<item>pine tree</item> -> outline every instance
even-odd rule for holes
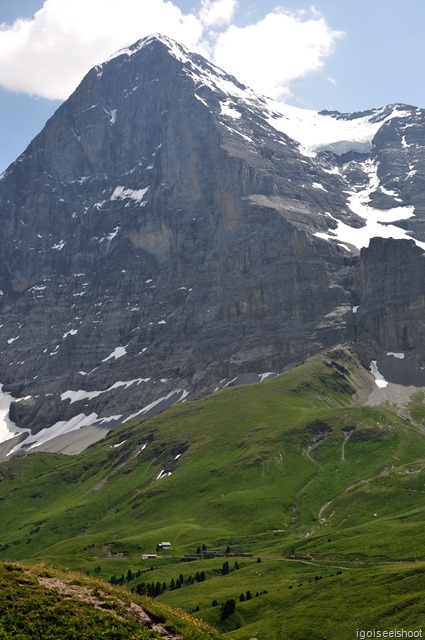
[[[225,602],[222,607],[221,617],[220,615],[221,620],[225,620],[235,612],[236,605],[236,601],[233,599],[232,599],[225,601]]]
[[[144,582],[137,584],[136,587],[136,591],[138,595],[145,595],[146,593],[146,586]]]

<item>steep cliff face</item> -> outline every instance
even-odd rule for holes
[[[289,125],[294,119],[220,70],[164,37],[142,40],[91,71],[71,98],[62,105],[21,157],[0,178],[0,217],[2,229],[0,256],[0,381],[15,398],[26,398],[11,405],[11,417],[19,427],[31,430],[29,445],[54,424],[54,433],[88,424],[109,428],[135,414],[145,415],[170,403],[214,390],[240,374],[279,371],[324,348],[355,338],[355,320],[361,335],[373,330],[376,341],[383,339],[386,319],[376,328],[368,309],[374,294],[367,258],[360,257],[360,275],[355,275],[361,236],[372,232],[364,207],[379,206],[390,222],[403,219],[395,231],[405,238],[416,206],[415,228],[421,236],[423,190],[413,168],[410,120],[423,132],[423,114],[414,108],[394,107],[358,117],[373,135],[368,142],[343,141],[343,156],[322,142],[308,150]],[[320,123],[335,124],[345,130],[353,124],[348,116],[318,115]],[[393,184],[400,165],[412,173],[412,182],[396,191]],[[415,155],[421,158],[423,140],[418,132]],[[351,312],[358,296],[363,301],[357,317]],[[405,127],[405,138],[394,139],[396,127]],[[398,327],[388,339],[399,340]],[[382,223],[380,233],[386,233],[390,226]],[[421,249],[412,247],[413,254],[421,257]]]
[[[400,225],[408,229],[414,237],[421,241],[425,240],[424,222],[425,208],[425,157],[424,153],[425,145],[425,126],[423,110],[409,107],[409,118],[395,118],[385,123],[377,133],[374,139],[375,148],[374,159],[378,167],[377,173],[381,178],[382,191],[374,195],[372,202],[383,208],[390,208],[396,203],[403,203],[414,206],[415,214],[409,221]]]
[[[359,306],[356,316],[359,346],[363,344],[375,345],[375,350],[402,352],[409,352],[417,358],[425,356],[425,254],[413,241],[373,238],[368,249],[362,249],[355,281],[355,288],[358,296]]]

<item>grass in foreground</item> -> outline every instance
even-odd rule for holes
[[[127,590],[110,587],[102,582],[76,574],[66,574],[47,566],[31,568],[13,564],[1,564],[0,569],[0,638],[20,640],[77,640],[145,640],[162,637],[190,640],[219,640],[222,636],[212,628],[180,611],[174,611],[170,607],[137,596],[131,597]]]

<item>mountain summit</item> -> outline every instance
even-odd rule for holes
[[[365,363],[387,352],[406,352],[418,366],[422,362],[424,293],[425,195],[423,176],[425,133],[424,110],[400,104],[358,114],[304,111],[262,97],[198,55],[164,36],[151,36],[119,52],[90,71],[73,95],[62,105],[22,155],[0,177],[1,250],[0,255],[0,378],[4,411],[3,436],[20,433],[3,446],[4,452],[41,446],[70,452],[98,439],[114,426],[139,415],[146,416],[172,403],[210,392],[235,380],[257,380],[343,341],[355,342]]]

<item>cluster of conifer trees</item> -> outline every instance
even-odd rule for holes
[[[147,595],[151,597],[157,597],[167,590],[174,590],[186,585],[191,585],[197,582],[203,582],[206,578],[205,571],[201,571],[192,576],[185,577],[181,573],[176,579],[172,577],[168,585],[166,582],[140,582],[134,587],[134,591],[140,595]],[[133,572],[129,569],[125,578],[124,573],[118,579],[115,575],[110,578],[110,583],[114,585],[121,585],[134,580],[141,576],[141,571]]]
[[[175,578],[171,578],[169,583],[157,581],[147,582],[139,582],[132,590],[139,595],[146,595],[153,598],[158,597],[167,590],[171,591],[186,586],[205,581],[207,573],[203,570],[197,572],[194,576],[190,575],[186,577],[182,574]],[[110,583],[114,585],[122,585],[133,581],[141,576],[141,571],[133,572],[129,568],[125,577],[123,573],[118,579],[115,575],[110,578]],[[221,610],[220,619],[224,621],[235,612],[236,606],[236,600],[232,598],[226,601],[221,604]],[[216,569],[208,573],[226,575],[241,568],[237,560],[232,567],[226,559],[219,570]],[[248,589],[245,593],[241,593],[239,597],[239,602],[244,602],[253,598],[252,592]],[[268,592],[268,591],[264,591],[255,593],[255,598]],[[218,606],[218,600],[213,600],[212,606]],[[203,545],[199,549],[204,552],[207,548]],[[261,558],[257,558],[257,563],[261,563]],[[199,610],[198,606],[195,610]]]

